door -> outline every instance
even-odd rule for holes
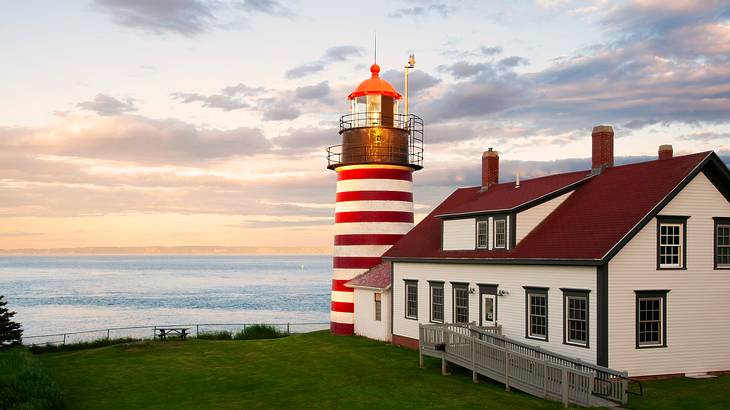
[[[481,310],[482,314],[480,320],[480,326],[494,326],[496,321],[496,299],[495,295],[491,294],[481,294]]]

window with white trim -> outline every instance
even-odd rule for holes
[[[648,347],[662,347],[666,346],[666,307],[667,291],[636,291],[636,344],[637,348]]]
[[[495,239],[494,248],[506,248],[506,220],[502,219],[496,219],[494,222],[495,235]]]
[[[430,319],[432,322],[443,323],[444,319],[444,288],[443,283],[431,283],[430,286],[431,308],[431,312]]]
[[[575,290],[563,289],[564,301],[564,343],[588,347],[589,323],[589,291],[585,290]]]
[[[730,223],[724,223],[718,222],[716,225],[716,236],[715,241],[716,245],[715,254],[715,265],[719,268],[730,268]]]
[[[477,220],[477,236],[476,247],[480,249],[484,249],[488,247],[488,220]]]
[[[417,319],[418,315],[418,296],[417,281],[406,281],[405,286],[406,308],[405,317],[411,319]]]
[[[543,288],[526,288],[526,328],[527,326],[526,337],[536,339],[547,340],[548,334],[548,298],[547,289]]]
[[[375,319],[377,321],[381,321],[382,319],[382,293],[374,293]]]
[[[469,296],[468,285],[464,284],[453,284],[453,289],[454,323],[469,323]]]
[[[683,245],[684,223],[664,222],[659,222],[658,242],[658,257],[659,268],[682,268],[684,265]]]

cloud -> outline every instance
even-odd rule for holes
[[[708,131],[704,131],[688,134],[680,135],[679,139],[690,141],[700,141],[705,142],[717,140],[730,141],[730,133],[724,133]]]
[[[516,67],[521,65],[525,65],[529,64],[529,60],[525,58],[518,56],[510,56],[499,60],[498,65],[501,67],[511,68]]]
[[[168,164],[187,164],[235,156],[253,155],[267,152],[271,146],[259,129],[242,127],[230,130],[224,130],[212,128],[199,128],[191,124],[175,119],[153,119],[136,115],[121,115],[112,117],[81,118],[71,117],[65,118],[59,123],[53,126],[31,129],[0,129],[0,150],[10,153],[23,153],[121,161],[143,164],[147,163]]]
[[[240,109],[249,108],[253,106],[256,100],[270,91],[262,87],[251,87],[239,82],[239,84],[225,87],[217,94],[205,95],[196,93],[178,92],[170,94],[172,98],[186,104],[197,102],[201,102],[203,107],[220,109],[227,112]]]
[[[43,235],[43,233],[34,232],[18,231],[11,231],[9,232],[0,232],[0,237],[19,237],[38,236]]]
[[[449,74],[457,82],[445,81],[439,87],[441,91],[423,102],[423,112],[431,122],[458,119],[477,122],[494,119],[497,112],[501,121],[519,122],[524,127],[541,130],[542,134],[563,134],[598,123],[610,123],[633,131],[655,124],[727,124],[730,110],[730,3],[717,1],[669,3],[651,0],[624,2],[614,7],[605,7],[598,20],[606,32],[607,41],[589,46],[554,61],[551,66],[536,72],[517,73],[513,70],[529,63],[523,56],[511,56],[495,60],[493,56],[476,49],[463,52],[449,51],[457,60],[437,68],[440,72]],[[543,2],[547,8],[563,8],[568,2]]]
[[[282,17],[289,17],[293,16],[293,12],[288,8],[280,3],[279,1],[273,0],[244,0],[241,6],[248,11]]]
[[[429,0],[413,0],[409,2],[414,5],[407,7],[401,7],[388,14],[389,17],[396,18],[410,17],[415,18],[422,17],[431,14],[435,14],[441,17],[448,17],[455,9],[454,7],[444,2]]]
[[[137,111],[134,98],[127,98],[123,101],[104,94],[97,94],[93,100],[78,103],[77,106],[86,110],[92,111],[100,115],[104,116],[119,115],[125,113]]]
[[[173,33],[188,36],[193,36],[208,31],[216,21],[214,14],[215,3],[202,0],[94,0],[93,4],[96,9],[109,15],[115,24],[155,34]]]
[[[409,77],[409,97],[416,97],[420,95],[440,83],[442,80],[424,71],[416,69],[410,72]],[[404,84],[405,80],[403,71],[395,70],[389,70],[381,74],[381,76],[388,81],[398,90],[404,90]]]
[[[333,63],[346,61],[353,57],[364,55],[364,50],[360,47],[348,45],[343,45],[341,46],[335,46],[328,49],[323,53],[322,57],[318,60],[306,63],[293,67],[285,72],[285,78],[292,79],[296,79],[321,72],[325,70],[327,66]]]
[[[294,120],[304,113],[297,106],[308,107],[312,110],[318,110],[323,106],[331,106],[334,102],[329,82],[325,80],[316,84],[296,87],[293,91],[289,90],[282,90],[268,89],[261,87],[252,87],[241,84],[225,87],[215,94],[205,95],[197,93],[177,92],[171,94],[172,98],[186,104],[201,102],[203,107],[219,109],[227,112],[240,109],[250,109],[261,114],[264,121]],[[306,104],[296,104],[299,102],[306,102]]]

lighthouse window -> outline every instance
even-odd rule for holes
[[[381,105],[381,95],[366,95],[367,125],[372,126],[380,125]]]
[[[406,301],[405,306],[406,308],[405,317],[411,319],[417,319],[418,315],[418,298],[417,281],[405,281],[405,291]]]

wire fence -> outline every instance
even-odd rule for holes
[[[295,323],[287,322],[285,323],[206,323],[184,324],[157,325],[122,327],[110,327],[110,328],[68,332],[42,335],[24,336],[22,340],[23,344],[28,346],[39,345],[61,345],[86,342],[107,339],[131,338],[138,339],[152,339],[156,337],[160,328],[186,328],[190,337],[197,337],[202,334],[225,331],[234,333],[245,330],[248,326],[263,325],[275,328],[280,332],[289,334],[298,333],[305,333],[320,330],[329,329],[330,322],[313,322]]]

